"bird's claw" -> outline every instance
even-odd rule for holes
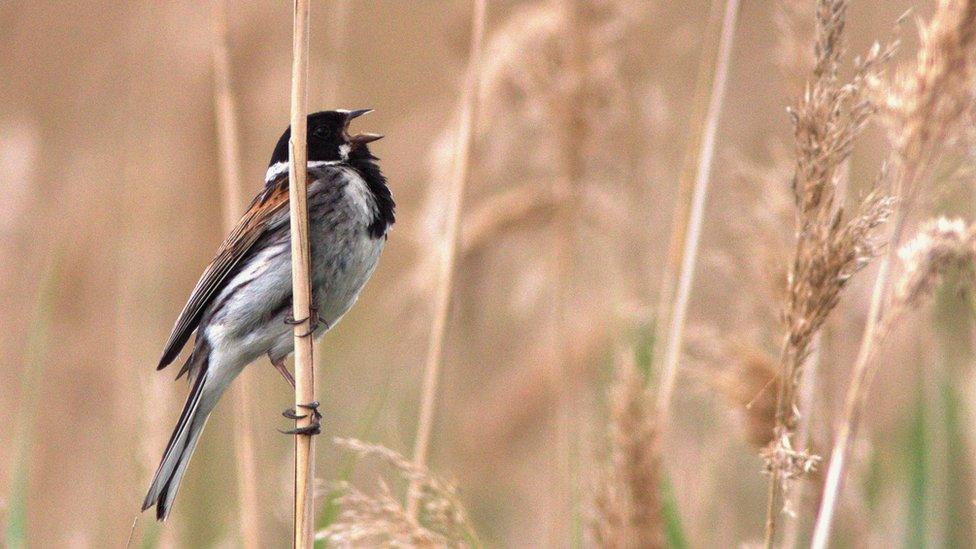
[[[305,435],[309,436],[318,435],[321,433],[320,426],[319,424],[313,424],[308,426],[294,429],[286,431],[278,431],[283,434],[290,435]]]
[[[309,416],[306,414],[300,415],[296,413],[295,409],[290,408],[283,411],[282,414],[285,418],[293,420],[297,420],[305,418]]]
[[[294,429],[286,431],[278,431],[284,434],[291,435],[317,435],[321,433],[321,425],[320,421],[323,416],[318,410],[320,402],[314,401],[308,404],[299,404],[295,407],[311,411],[309,414],[298,414],[294,408],[287,409],[282,412],[283,416],[289,419],[298,420],[307,418],[311,415],[311,424],[304,427],[297,427]]]
[[[305,409],[310,410],[314,418],[314,419],[318,420],[322,418],[322,414],[318,410],[320,404],[318,401],[314,401],[308,404],[298,404],[297,407]]]
[[[292,314],[287,314],[284,320],[285,324],[294,326],[304,324],[307,320],[309,323],[309,329],[307,333],[298,335],[303,338],[310,337],[317,329],[319,327],[320,321],[317,308],[314,305],[309,308],[310,313],[308,317],[297,321]]]

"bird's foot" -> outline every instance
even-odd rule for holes
[[[284,320],[286,324],[294,326],[304,324],[307,320],[309,323],[309,330],[304,334],[300,334],[299,337],[305,338],[310,336],[319,328],[320,320],[317,309],[314,305],[309,308],[310,313],[308,317],[297,321],[292,314],[288,314]]]
[[[293,390],[295,387],[295,382],[294,378],[285,365],[285,361],[283,357],[276,361],[269,352],[268,357],[274,367],[289,384]]]
[[[319,404],[316,400],[308,404],[299,404],[295,407],[310,411],[304,414],[298,414],[295,408],[290,408],[283,411],[282,415],[288,419],[297,420],[308,418],[311,416],[311,424],[304,427],[300,427],[287,431],[279,431],[284,434],[293,435],[318,435],[320,432],[322,414],[318,410]]]

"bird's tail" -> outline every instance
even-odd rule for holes
[[[218,399],[220,390],[213,387],[214,383],[207,384],[208,376],[207,368],[203,365],[197,373],[176,427],[171,436],[160,464],[156,472],[142,506],[143,511],[155,505],[157,520],[165,520],[170,513],[175,497],[189,461],[207,421]]]

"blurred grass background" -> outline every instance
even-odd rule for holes
[[[162,344],[197,277],[222,239],[212,83],[210,6],[192,2],[10,2],[0,5],[0,223],[0,409],[0,513],[10,547],[25,539],[35,547],[121,547],[186,393],[171,371],[154,372]],[[613,346],[647,337],[657,296],[685,139],[709,2],[620,1],[606,3],[628,24],[608,42],[610,77],[621,88],[612,105],[577,106],[605,116],[606,132],[586,144],[585,210],[568,236],[555,234],[545,213],[529,216],[461,255],[432,449],[432,469],[456,480],[481,539],[489,546],[535,546],[538,539],[585,545],[591,487],[605,441],[606,393]],[[444,184],[444,136],[452,121],[466,61],[469,1],[427,0],[416,2],[319,1],[312,8],[310,108],[376,108],[358,127],[388,136],[374,146],[398,201],[398,220],[379,268],[355,309],[317,347],[325,427],[316,467],[323,481],[370,475],[327,442],[333,435],[356,436],[407,453],[412,444],[430,310],[431,246]],[[837,539],[839,546],[968,546],[972,539],[972,313],[948,288],[934,309],[919,314],[893,336],[868,409],[867,431],[857,447],[854,477],[846,490]],[[743,252],[790,236],[789,224],[769,239],[746,243],[737,228],[763,215],[763,190],[741,175],[742,164],[769,165],[776,147],[790,142],[785,108],[796,90],[778,68],[774,1],[743,1],[689,325],[705,339],[714,332],[773,351],[780,334],[775,304],[755,304],[762,282],[741,275],[756,258]],[[743,434],[738,413],[707,379],[723,371],[724,364],[690,358],[692,375],[682,375],[664,456],[683,536],[690,547],[722,547],[759,538],[765,498],[761,462]],[[533,86],[498,91],[481,111],[465,219],[474,219],[480,206],[521,182],[548,181],[563,162],[563,142],[535,111],[558,80],[537,80],[547,73],[545,50],[505,50],[543,25],[534,1],[501,0],[489,3],[487,64],[492,70],[531,73]],[[291,9],[282,2],[230,2],[231,82],[237,95],[247,195],[258,191],[272,145],[288,121]],[[151,546],[234,546],[238,536],[231,406],[225,402],[210,423],[170,521],[160,529],[143,516],[136,537]],[[292,394],[268,365],[260,361],[243,373],[254,381],[262,526],[268,547],[290,532],[291,438],[275,434]],[[869,276],[859,277],[829,325],[816,430],[826,442],[843,396],[866,305]],[[911,1],[855,2],[849,16],[850,50],[860,52],[889,32]],[[550,266],[540,258],[562,237],[573,239],[565,302],[568,327],[554,343]],[[574,483],[572,513],[553,517],[553,460],[569,459]],[[553,456],[558,390],[569,390],[573,423],[570,456]],[[881,155],[880,136],[870,131],[850,163],[852,182],[871,180]],[[962,188],[941,198],[940,209],[971,216],[972,193]],[[557,390],[547,376],[556,355],[566,388]],[[914,33],[905,31],[903,57],[913,53]]]

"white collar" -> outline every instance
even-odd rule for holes
[[[265,178],[265,183],[269,183],[279,177],[284,173],[287,173],[289,169],[289,162],[278,162],[271,165],[267,170]],[[337,165],[342,163],[342,161],[332,160],[334,161],[311,161],[307,162],[307,169],[315,168],[328,165]]]

